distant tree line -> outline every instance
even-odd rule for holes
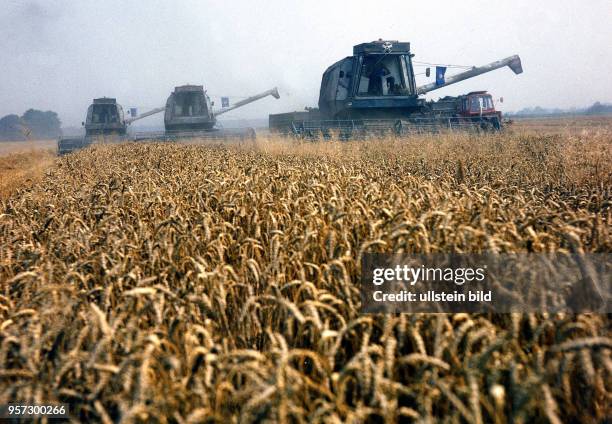
[[[612,104],[603,104],[599,102],[596,102],[584,112],[588,115],[595,115],[612,114]]]
[[[56,112],[50,111],[43,111],[32,109],[28,109],[21,117],[15,114],[6,115],[0,119],[0,140],[9,140],[16,141],[32,139],[51,139],[61,136],[61,122]]]
[[[603,103],[599,102],[595,102],[594,104],[586,108],[579,108],[563,109],[557,108],[549,109],[538,106],[531,108],[525,108],[518,111],[505,113],[506,116],[525,117],[558,116],[569,115],[605,115],[612,114],[612,104]]]

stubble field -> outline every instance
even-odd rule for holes
[[[165,422],[496,422],[600,422],[612,414],[612,340],[608,316],[589,314],[433,314],[359,315],[360,256],[365,252],[611,252],[612,129],[604,127],[568,134],[512,133],[488,136],[459,134],[345,143],[305,143],[269,138],[250,145],[209,145],[131,144],[98,146],[58,159],[39,182],[0,200],[0,402],[70,403],[73,420]]]

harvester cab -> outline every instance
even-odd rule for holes
[[[124,116],[123,108],[117,102],[115,98],[105,98],[100,98],[94,99],[92,104],[88,107],[87,111],[86,120],[83,124],[85,128],[86,136],[105,135],[126,135],[127,125]]]
[[[166,131],[189,131],[210,130],[215,125],[216,120],[212,112],[212,103],[202,85],[186,85],[176,87],[167,100],[165,108],[164,123]]]
[[[492,96],[485,91],[477,91],[475,92],[471,92],[461,97],[461,101],[459,109],[459,113],[464,116],[486,116],[499,114],[498,113],[495,108]]]
[[[379,118],[394,115],[405,115],[424,106],[424,100],[418,99],[410,51],[410,43],[404,42],[379,40],[354,46],[353,56],[347,57],[330,66],[323,74],[319,99],[319,110],[324,119]]]

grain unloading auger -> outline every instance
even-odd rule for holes
[[[440,84],[434,82],[417,87],[417,94],[424,94],[443,87],[460,82],[464,80],[508,66],[515,74],[519,74],[523,72],[522,65],[519,55],[514,55],[501,60],[500,60],[481,66],[472,68],[464,72],[445,78],[444,82]]]
[[[269,124],[271,130],[311,138],[328,137],[335,135],[341,138],[348,138],[392,133],[399,134],[447,129],[483,127],[494,129],[501,127],[501,114],[495,110],[491,96],[485,92],[474,92],[458,97],[447,97],[436,102],[429,102],[419,96],[430,91],[507,66],[517,74],[522,73],[521,60],[516,55],[448,77],[443,81],[417,87],[413,67],[409,42],[379,40],[354,46],[352,56],[347,57],[330,66],[323,74],[319,97],[318,108],[307,108],[305,112],[295,112],[270,115]]]
[[[242,139],[255,137],[255,132],[253,128],[235,129],[222,129],[215,126],[217,122],[216,117],[231,110],[233,110],[268,96],[278,99],[280,96],[276,87],[237,102],[231,106],[213,112],[213,104],[202,85],[185,85],[176,87],[168,98],[165,106],[153,109],[136,117],[125,117],[123,109],[114,98],[103,98],[95,99],[88,109],[86,120],[83,124],[86,133],[84,137],[63,137],[58,140],[58,154],[64,154],[90,145],[100,139],[109,139],[113,141],[133,141],[156,140],[170,141],[186,138],[231,139]],[[129,135],[127,131],[128,125],[136,121],[161,112],[165,112],[164,119],[165,132],[151,132]]]

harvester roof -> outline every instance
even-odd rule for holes
[[[385,40],[379,39],[378,41],[374,41],[367,43],[358,44],[353,47],[353,55],[366,54],[406,54],[410,53],[410,42],[400,42],[396,40]]]
[[[182,85],[184,86],[179,86],[175,87],[175,93],[184,92],[203,92],[203,85]]]
[[[96,104],[116,104],[116,98],[110,98],[105,97],[101,98],[93,99],[93,103]]]

